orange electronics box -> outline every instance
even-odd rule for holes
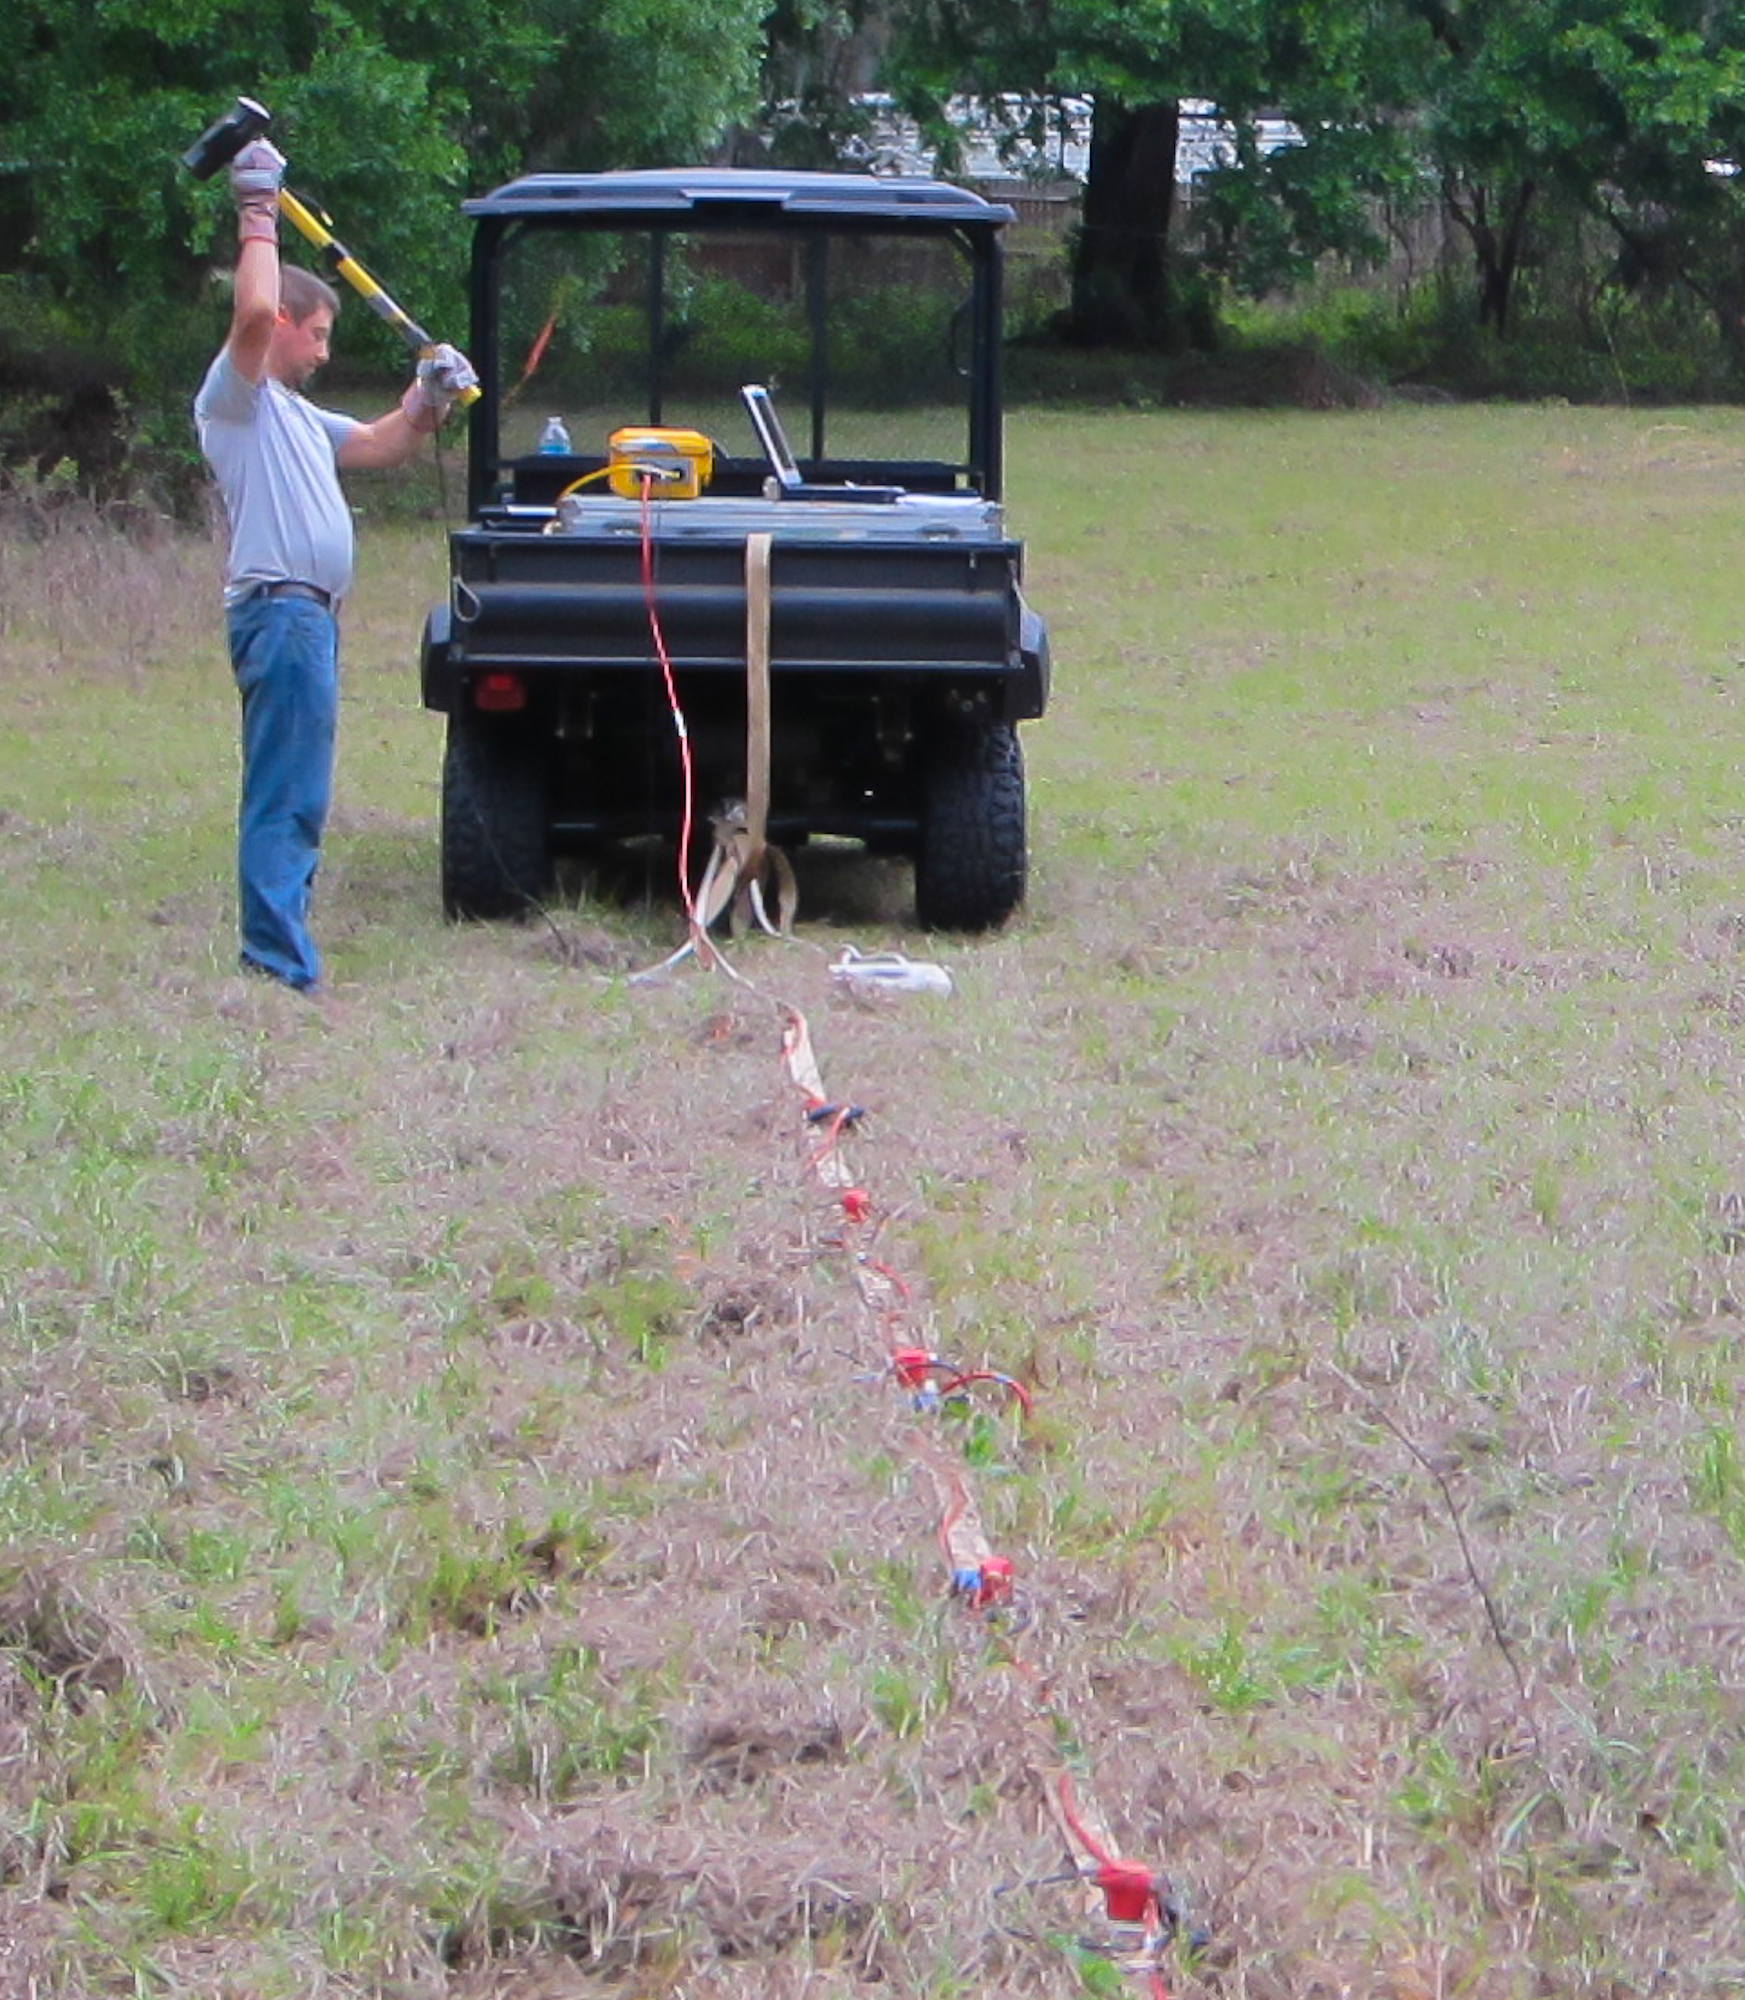
[[[706,436],[691,429],[645,427],[619,429],[608,438],[608,485],[620,497],[641,498],[646,484],[651,497],[661,499],[689,499],[698,497],[712,475],[714,445]]]

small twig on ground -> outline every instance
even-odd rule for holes
[[[1464,1527],[1460,1506],[1446,1475],[1375,1397],[1345,1370],[1323,1358],[1321,1365],[1365,1405],[1377,1422],[1387,1430],[1434,1481],[1444,1502],[1468,1576],[1484,1609],[1492,1636],[1515,1683],[1521,1715],[1532,1739],[1536,1759],[1545,1770],[1544,1748],[1525,1672],[1505,1628],[1496,1600],[1480,1569]]]

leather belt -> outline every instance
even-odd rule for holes
[[[331,593],[309,583],[293,580],[283,580],[261,584],[253,594],[269,599],[292,598],[313,601],[329,611],[334,610],[335,600]]]

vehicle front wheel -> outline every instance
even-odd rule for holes
[[[1005,921],[1023,900],[1027,875],[1026,804],[1022,753],[1015,729],[1007,723],[984,723],[960,729],[936,749],[928,765],[915,873],[918,922],[925,928],[971,932],[990,929]]]
[[[486,722],[475,715],[457,711],[449,717],[442,780],[441,868],[444,911],[451,918],[498,919],[519,916],[548,892],[553,878],[549,815],[550,779],[549,748],[541,738],[514,723]]]

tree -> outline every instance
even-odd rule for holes
[[[1068,336],[1091,343],[1173,348],[1209,340],[1212,321],[1199,271],[1228,282],[1270,284],[1328,248],[1380,248],[1365,221],[1367,200],[1402,172],[1397,119],[1374,110],[1375,30],[1369,10],[1349,0],[1020,0],[929,0],[899,17],[890,65],[907,109],[937,129],[944,100],[960,92],[1010,106],[1015,127],[1064,96],[1089,96],[1094,106],[1083,220],[1074,242]],[[1232,129],[1234,155],[1215,192],[1213,256],[1197,269],[1184,255],[1175,231],[1177,137],[1183,99],[1207,99]],[[1261,151],[1255,123],[1269,109],[1299,122],[1303,141],[1284,166]]]
[[[1088,170],[1081,220],[1072,253],[1072,303],[1068,332],[1086,345],[1178,347],[1191,338],[1171,238],[1177,183],[1176,165],[1180,134],[1180,103],[1175,98],[1133,105],[1105,89],[1094,98]],[[1197,344],[1208,344],[1202,327]]]
[[[1738,172],[1745,159],[1745,8],[1736,0],[1636,0],[1616,6],[1568,38],[1563,53],[1591,83],[1599,102],[1603,145],[1589,180],[1587,206],[1610,226],[1621,246],[1616,275],[1624,285],[1681,286],[1705,303],[1736,368],[1745,369],[1745,208]]]
[[[1735,0],[1405,0],[1405,12],[1421,35],[1423,59],[1415,91],[1418,144],[1473,255],[1479,321],[1506,333],[1535,218],[1550,207],[1604,218],[1626,249],[1621,272],[1628,279],[1678,276],[1708,298],[1726,337],[1737,344],[1737,254],[1743,224],[1733,188],[1708,163],[1741,157],[1745,142],[1745,9]]]
[[[890,33],[887,0],[776,0],[765,19],[765,46],[761,85],[762,108],[757,130],[739,135],[755,157],[794,169],[829,169],[859,154],[872,124],[865,102]]]
[[[291,184],[332,211],[338,232],[425,321],[453,325],[459,316],[466,243],[455,212],[461,196],[524,168],[656,164],[694,155],[753,99],[763,0],[478,0],[446,30],[423,0],[12,0],[6,66],[0,73],[0,272],[12,317],[106,350],[118,377],[140,392],[185,392],[190,352],[209,345],[216,315],[195,312],[214,265],[229,263],[224,188],[197,185],[178,165],[179,154],[242,90],[273,110],[273,135],[292,159]],[[350,316],[368,341],[381,339],[363,314]]]
[[[1426,37],[1425,62],[1418,87],[1421,109],[1420,138],[1447,216],[1469,243],[1474,264],[1478,321],[1499,334],[1505,333],[1535,207],[1579,133],[1550,83],[1547,65],[1556,12],[1564,0],[1407,0],[1407,12],[1421,23]]]

